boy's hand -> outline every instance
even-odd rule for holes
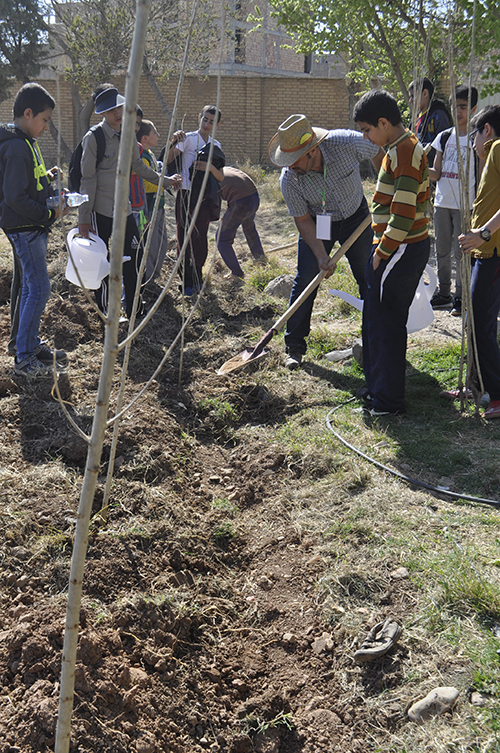
[[[475,230],[471,230],[466,234],[461,234],[458,239],[460,248],[463,253],[469,253],[471,250],[479,248],[485,242],[480,236],[480,229]]]
[[[58,206],[54,208],[55,214],[55,218],[57,219],[68,214],[70,210],[70,207],[65,207],[63,204],[62,210],[62,212],[60,204]]]
[[[47,178],[48,176],[51,182],[57,179],[58,177],[61,181],[63,177],[63,175],[62,171],[58,166],[54,166],[49,170],[47,172]]]
[[[89,238],[89,232],[91,232],[95,235],[92,225],[89,223],[79,223],[78,229],[81,236],[87,239]]]
[[[207,161],[198,160],[196,161],[195,161],[193,166],[196,171],[206,172],[207,166]]]
[[[172,140],[170,146],[173,147],[179,142],[181,142],[185,140],[186,136],[185,132],[183,130],[179,130],[179,131],[174,132]]]

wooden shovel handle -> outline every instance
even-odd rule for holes
[[[328,270],[320,270],[320,271],[278,321],[273,325],[272,329],[277,333],[314,290],[317,288],[326,275]],[[335,265],[338,261],[348,250],[369,225],[371,221],[371,216],[369,213],[360,224],[336,252],[330,261],[329,267]]]

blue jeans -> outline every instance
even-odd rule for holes
[[[287,323],[287,330],[285,335],[286,353],[300,354],[304,355],[306,351],[306,343],[305,338],[309,335],[312,310],[317,292],[317,288],[290,318]],[[298,246],[297,273],[293,285],[290,300],[291,306],[319,271],[318,262],[313,252],[304,240],[299,235]],[[370,255],[373,237],[373,230],[368,226],[351,247],[346,256],[358,285],[361,298],[364,298],[364,277],[366,265]],[[354,214],[344,220],[331,222],[331,241],[323,241],[326,252],[330,254],[334,244],[337,240],[342,245],[369,213],[366,200],[364,197],[359,207]]]
[[[229,204],[220,224],[217,234],[217,246],[223,260],[232,273],[239,277],[243,277],[244,273],[234,251],[233,244],[238,227],[241,226],[251,252],[254,259],[264,259],[265,255],[262,246],[254,221],[255,215],[259,207],[260,201],[259,196],[257,192]]]
[[[34,355],[36,348],[40,343],[39,333],[40,319],[50,295],[50,284],[46,260],[47,252],[48,232],[41,230],[7,233],[22,268],[22,290],[19,305],[19,321],[17,337],[17,361],[21,362]]]
[[[490,258],[476,259],[472,270],[471,283],[472,305],[474,316],[474,327],[477,345],[479,363],[485,391],[489,393],[492,401],[500,400],[500,351],[497,339],[497,320],[500,309],[500,260],[497,249],[495,255]]]
[[[366,268],[366,281],[362,328],[363,344],[363,363],[367,387],[373,398],[373,408],[378,411],[405,412],[405,379],[408,313],[417,287],[429,256],[430,242],[427,238],[415,243],[402,246],[387,260],[383,260],[374,272],[371,255]]]
[[[10,294],[10,316],[11,322],[10,335],[8,343],[8,351],[9,355],[15,355],[17,347],[16,344],[19,321],[20,302],[22,287],[22,269],[21,264],[16,253],[14,244],[7,234],[6,235],[11,244],[13,255],[13,275]]]

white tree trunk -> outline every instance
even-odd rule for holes
[[[83,576],[88,540],[90,517],[100,464],[103,443],[107,424],[109,401],[117,352],[118,326],[121,302],[122,259],[129,191],[129,180],[133,139],[135,134],[136,106],[151,0],[137,0],[135,29],[126,81],[125,98],[125,112],[121,137],[114,205],[113,239],[110,257],[111,265],[109,279],[109,307],[106,322],[104,352],[91,437],[82,489],[79,504],[70,574],[64,639],[59,707],[56,732],[55,753],[68,753],[70,744],[71,720],[73,708],[74,682]]]

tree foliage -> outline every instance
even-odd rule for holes
[[[500,49],[500,14],[494,0],[456,0],[452,3],[435,0],[379,0],[375,3],[368,0],[311,0],[305,5],[298,0],[270,0],[273,16],[296,40],[295,48],[300,52],[321,54],[336,53],[344,57],[350,75],[361,89],[370,88],[374,79],[382,81],[386,87],[401,92],[408,102],[407,86],[414,77],[423,76],[437,79],[452,67],[458,78],[464,79],[471,65],[476,85],[487,91],[500,89],[499,58],[492,50]],[[476,21],[473,35],[474,6],[476,4]]]
[[[40,70],[42,60],[46,53],[46,35],[47,25],[44,18],[45,7],[37,0],[0,0],[0,99],[6,98],[11,88],[17,80],[26,82],[37,76]]]
[[[131,45],[135,19],[135,4],[133,0],[83,0],[78,3],[63,3],[53,0],[53,5],[58,19],[64,26],[66,37],[66,50],[72,61],[71,75],[74,82],[83,88],[92,90],[96,84],[106,81],[113,75],[125,70]],[[159,77],[168,77],[178,72],[182,58],[193,3],[176,0],[153,0],[143,63],[145,71]],[[209,56],[213,43],[215,26],[213,5],[206,0],[201,0],[191,46],[191,54],[188,69],[199,74],[208,68]]]

